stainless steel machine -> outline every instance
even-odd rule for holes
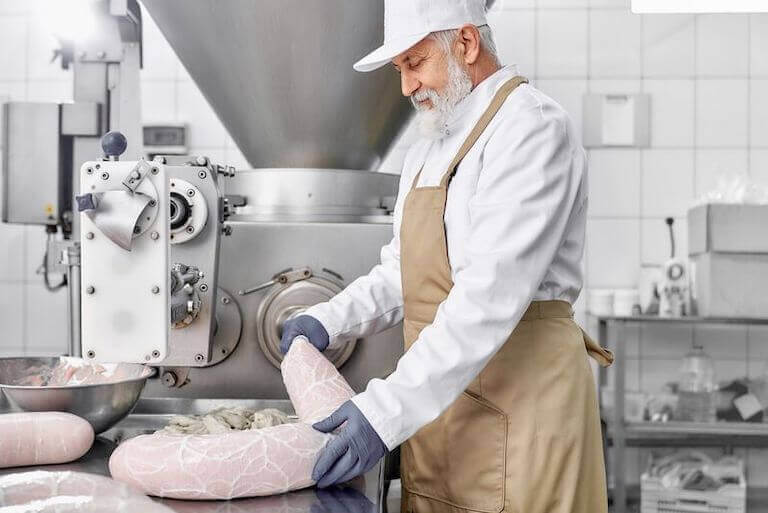
[[[374,172],[411,110],[400,96],[397,76],[388,69],[364,75],[352,72],[352,62],[381,41],[383,13],[382,0],[283,0],[277,3],[248,0],[146,0],[142,1],[254,169],[236,171],[203,155],[142,157],[140,120],[141,10],[135,0],[94,0],[98,31],[62,42],[61,63],[74,68],[74,102],[65,104],[12,103],[4,105],[4,222],[45,225],[50,235],[46,270],[65,273],[70,291],[70,353],[92,360],[146,363],[160,370],[144,389],[144,397],[167,398],[281,399],[286,397],[279,371],[279,342],[283,323],[311,305],[329,299],[378,262],[380,248],[391,239],[391,212],[397,191],[397,176]],[[328,355],[357,391],[370,379],[390,374],[403,348],[399,327],[364,340],[349,340]]]

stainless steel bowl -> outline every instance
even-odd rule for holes
[[[118,370],[113,377],[105,377],[97,383],[87,384],[28,384],[42,376],[50,375],[55,370],[68,362],[79,361],[81,365],[94,365],[69,357],[13,357],[0,359],[0,386],[12,408],[27,412],[42,411],[55,411],[70,412],[87,420],[97,434],[107,430],[128,415],[135,405],[149,377],[154,376],[155,369],[143,365],[122,363],[113,365]]]

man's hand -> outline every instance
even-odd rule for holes
[[[301,315],[289,320],[284,323],[280,346],[280,350],[283,354],[287,353],[294,339],[299,336],[303,336],[307,338],[312,345],[322,352],[326,349],[329,344],[329,335],[322,323],[313,317],[308,315]]]
[[[375,465],[387,452],[387,447],[362,413],[352,401],[348,400],[327,418],[314,424],[314,428],[322,432],[327,433],[346,423],[337,436],[321,451],[312,473],[312,479],[317,482],[318,487],[323,488],[347,481],[367,471]]]

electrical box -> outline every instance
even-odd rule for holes
[[[101,133],[101,105],[93,102],[53,103],[9,102],[1,105],[2,109],[3,158],[2,165],[2,221],[6,223],[49,225],[57,226],[63,213],[71,208],[72,153],[74,137],[98,137]]]
[[[148,160],[152,160],[157,155],[184,155],[188,154],[187,136],[187,126],[183,124],[167,123],[169,124],[149,124],[143,126],[143,139],[144,151]]]
[[[58,221],[60,197],[60,124],[59,105],[55,103],[43,103],[10,102],[2,105],[3,140],[3,176],[2,220],[7,223],[56,225]]]
[[[648,95],[642,94],[627,95],[621,94],[586,94],[584,98],[584,147],[648,147],[650,140],[650,100]]]

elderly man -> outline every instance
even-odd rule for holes
[[[403,511],[412,512],[602,513],[608,510],[598,410],[588,354],[607,366],[613,356],[590,339],[573,320],[572,305],[580,293],[587,198],[585,154],[564,109],[518,76],[515,66],[500,67],[481,0],[385,0],[385,44],[354,65],[357,71],[369,71],[391,62],[401,75],[402,91],[414,103],[423,137],[412,146],[405,159],[394,215],[394,236],[381,253],[381,263],[327,303],[316,305],[285,325],[282,343],[284,352],[296,336],[306,336],[320,351],[347,337],[362,337],[404,321],[405,353],[389,378],[371,380],[366,389],[314,427],[326,433],[339,428],[338,436],[321,452],[312,475],[321,487],[348,480],[372,467],[386,452],[402,444]]]

